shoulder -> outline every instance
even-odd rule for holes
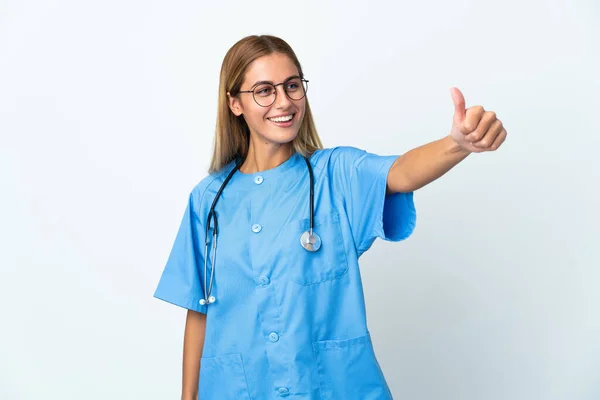
[[[312,163],[318,168],[325,170],[333,168],[337,166],[344,166],[356,164],[356,161],[368,154],[365,150],[350,146],[337,146],[335,147],[318,150],[311,156]]]
[[[207,201],[212,200],[212,196],[207,196],[207,194],[216,193],[233,167],[234,167],[234,163],[232,162],[221,169],[208,175],[199,181],[192,189],[189,196],[190,205],[195,212],[199,212],[205,208]]]
[[[312,162],[319,171],[335,179],[343,181],[357,180],[367,182],[384,176],[387,181],[387,176],[390,168],[398,157],[397,155],[383,155],[369,152],[360,148],[349,146],[340,146],[321,150],[319,150],[312,155],[316,158]]]

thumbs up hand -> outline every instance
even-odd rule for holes
[[[454,112],[453,123],[450,135],[461,147],[471,152],[477,153],[497,150],[506,139],[507,133],[503,126],[501,121],[496,117],[496,113],[492,111],[485,111],[482,106],[475,106],[465,109],[465,100],[463,95],[459,89],[454,87],[450,89],[454,105]]]

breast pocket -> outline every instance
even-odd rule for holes
[[[310,229],[310,218],[294,221],[290,226],[286,239],[289,249],[286,267],[291,270],[292,278],[295,282],[301,285],[311,285],[338,279],[348,271],[348,266],[340,222],[339,214],[331,213],[326,215],[315,218],[313,231],[321,237],[321,246],[318,251],[311,252],[302,247],[300,239],[301,235]]]

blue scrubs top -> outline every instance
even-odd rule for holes
[[[350,146],[316,151],[309,159],[314,171],[315,197],[314,231],[321,236],[323,246],[316,252],[309,252],[300,245],[300,235],[309,229],[310,189],[308,168],[302,156],[297,153],[276,168],[252,174],[235,173],[216,204],[219,228],[218,244],[212,294],[217,302],[202,306],[206,219],[213,200],[222,183],[234,166],[233,162],[202,180],[192,191],[173,247],[154,295],[159,299],[208,315],[199,380],[199,398],[203,400],[244,399],[278,399],[284,397],[297,399],[380,400],[392,397],[375,355],[366,321],[365,305],[358,260],[377,237],[392,241],[404,240],[413,232],[416,216],[412,193],[398,193],[386,196],[387,173],[397,156],[378,156]],[[211,243],[207,265],[209,280],[212,248]]]

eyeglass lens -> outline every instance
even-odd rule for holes
[[[254,88],[253,93],[254,98],[257,103],[262,106],[268,106],[274,103],[276,96],[276,89],[274,85],[268,84],[261,84]],[[290,99],[295,100],[300,100],[306,95],[307,87],[306,82],[301,80],[300,78],[293,78],[283,84],[285,92]]]

